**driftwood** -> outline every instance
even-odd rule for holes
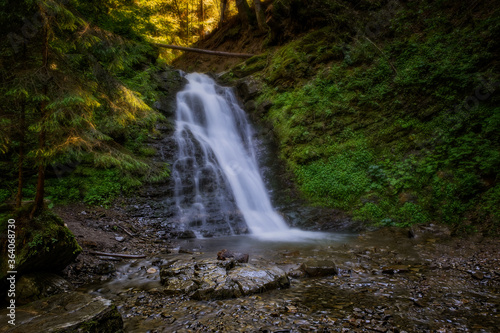
[[[183,47],[174,45],[171,45],[159,43],[151,43],[156,46],[165,48],[174,49],[190,52],[194,52],[212,55],[231,57],[249,58],[255,56],[252,54],[238,53],[234,53],[219,51],[215,51],[196,48]]]
[[[129,231],[123,227],[119,225],[116,225],[116,227],[120,229],[126,233],[128,235],[132,237],[136,236]]]
[[[137,258],[144,258],[147,256],[145,255],[139,255],[123,254],[111,253],[107,253],[95,251],[90,251],[89,253],[91,254],[105,256],[113,257],[128,258],[134,259]]]

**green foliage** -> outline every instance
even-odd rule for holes
[[[369,190],[370,178],[367,171],[373,157],[369,150],[361,146],[355,150],[346,150],[332,156],[326,161],[317,161],[298,167],[295,172],[302,191],[316,202],[325,205],[332,205],[343,209],[347,209],[357,202],[361,196]]]
[[[93,171],[93,170],[88,173],[87,177],[89,178],[88,184],[89,186],[85,190],[85,194],[83,200],[85,203],[93,205],[103,205],[105,206],[110,204],[112,199],[119,195],[122,189],[119,179],[119,175],[112,170]]]
[[[36,7],[32,1],[21,1],[11,16],[4,16],[7,6],[0,5],[0,17],[11,21],[1,23],[6,33],[20,34],[23,16],[32,21],[38,10],[51,17],[42,28],[42,23],[34,23],[32,38],[26,41],[24,50],[14,50],[5,38],[0,43],[0,73],[2,102],[6,107],[0,118],[0,160],[8,165],[9,172],[2,181],[1,201],[12,198],[17,188],[15,179],[21,146],[24,151],[25,186],[22,192],[25,198],[33,198],[35,186],[33,176],[35,168],[40,164],[49,168],[54,163],[73,159],[86,160],[86,165],[94,164],[96,174],[104,168],[112,170],[113,175],[103,174],[107,188],[96,186],[96,178],[91,176],[86,180],[78,175],[48,180],[48,194],[57,202],[65,202],[83,199],[87,202],[106,205],[121,192],[139,184],[148,177],[156,177],[164,171],[151,171],[147,161],[136,155],[150,156],[153,152],[141,148],[146,138],[153,132],[155,122],[165,119],[160,113],[152,109],[153,104],[161,95],[154,77],[161,69],[153,63],[157,55],[143,36],[152,27],[147,27],[148,15],[136,1],[80,1],[73,0],[66,2],[50,1],[40,2]],[[48,65],[44,68],[42,51],[46,47],[48,52]],[[43,31],[47,31],[48,39],[44,45]],[[38,141],[40,137],[44,137],[42,146]]]
[[[155,172],[151,173],[146,179],[149,183],[159,183],[167,181],[170,176],[170,169],[169,165],[166,163],[156,168]]]
[[[2,188],[1,190],[0,188],[0,202],[4,202],[8,200],[11,196],[11,191],[10,191],[7,189]]]
[[[498,72],[499,42],[493,36],[500,31],[500,19],[494,10],[480,6],[476,9],[481,15],[466,19],[461,3],[424,1],[410,3],[397,12],[391,13],[392,22],[381,29],[379,35],[367,37],[360,33],[348,41],[334,24],[310,33],[284,46],[272,55],[269,64],[258,76],[262,76],[265,86],[258,102],[271,101],[272,107],[262,116],[272,124],[281,147],[281,156],[295,175],[305,197],[318,204],[346,209],[357,219],[383,225],[405,226],[432,221],[445,222],[457,230],[474,230],[478,228],[487,232],[498,232],[500,217],[498,206],[498,174],[500,159]],[[362,3],[358,8],[371,13],[363,15],[369,18],[377,15],[377,10],[385,10],[382,3]],[[348,29],[356,30],[360,19],[349,23]],[[342,8],[338,6],[339,16],[345,15]]]
[[[398,211],[397,214],[401,222],[400,223],[401,226],[407,226],[418,223],[425,223],[431,220],[430,219],[427,212],[425,212],[419,205],[409,202],[405,202],[402,206]]]
[[[132,189],[141,184],[141,181],[131,175],[125,175],[118,169],[98,169],[80,165],[72,173],[64,177],[52,178],[48,180],[47,189],[47,194],[52,201],[59,204],[74,202],[81,200],[86,203],[92,205],[96,205],[109,206],[116,197],[122,194],[128,194]]]
[[[371,221],[378,222],[381,224],[389,224],[393,221],[386,217],[387,212],[386,212],[380,207],[376,204],[371,202],[366,202],[361,208],[356,211],[355,210],[354,219],[360,221]]]

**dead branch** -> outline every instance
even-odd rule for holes
[[[145,255],[139,255],[123,254],[111,253],[107,253],[95,251],[90,251],[89,253],[91,254],[105,256],[113,257],[128,258],[134,259],[137,258],[144,258],[147,256]]]
[[[249,58],[255,56],[252,54],[238,53],[234,53],[219,51],[215,51],[196,48],[183,47],[174,45],[170,45],[159,43],[151,43],[156,46],[165,48],[174,49],[190,52],[194,52],[212,55],[231,57]]]

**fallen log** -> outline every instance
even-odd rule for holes
[[[237,53],[226,52],[220,51],[215,51],[196,48],[183,47],[174,45],[171,45],[159,43],[151,43],[156,46],[165,48],[174,49],[190,52],[202,53],[205,54],[232,57],[249,58],[254,56],[253,54]]]
[[[128,258],[132,259],[139,258],[144,258],[147,256],[145,255],[139,255],[123,254],[111,253],[107,253],[96,251],[90,251],[89,253],[91,254],[105,256],[113,257]]]

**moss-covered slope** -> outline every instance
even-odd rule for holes
[[[434,221],[448,223],[459,231],[479,229],[489,233],[497,233],[499,224],[500,190],[498,175],[500,167],[500,110],[499,103],[500,15],[498,2],[469,2],[444,1],[363,1],[363,7],[355,6],[346,1],[322,1],[330,5],[324,12],[323,27],[308,33],[264,56],[250,59],[223,76],[229,80],[237,80],[250,74],[263,86],[256,102],[259,118],[272,125],[281,148],[281,157],[295,176],[303,195],[315,204],[344,209],[358,219],[383,224],[409,225],[414,223]]]

